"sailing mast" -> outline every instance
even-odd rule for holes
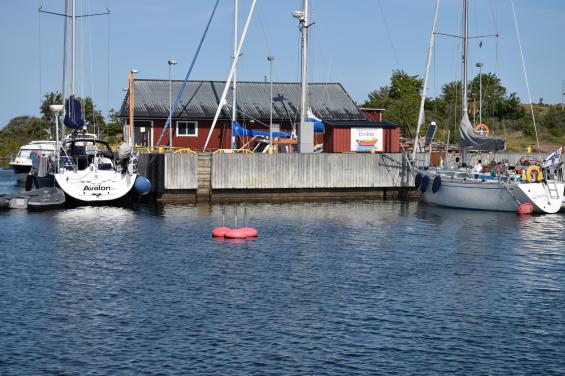
[[[222,95],[220,98],[218,106],[209,132],[204,145],[204,150],[206,150],[214,129],[226,100],[227,93],[235,71],[235,67],[238,61],[239,55],[241,52],[242,47],[245,40],[248,29],[255,7],[257,0],[253,0],[247,18],[246,22],[244,26],[243,31],[238,43],[238,47],[234,58],[232,64]]]
[[[468,91],[467,85],[468,81],[468,41],[469,37],[468,12],[468,0],[464,0],[464,15],[463,26],[464,30],[463,41],[463,52],[462,71],[463,75],[462,80],[462,120],[468,117],[468,105],[467,101]],[[461,159],[464,166],[467,162],[467,155],[468,147],[460,144]]]
[[[438,15],[440,0],[436,0],[436,3],[434,15],[433,25],[428,48],[428,52],[425,73],[421,97],[421,101],[420,106],[414,145],[412,157],[412,161],[415,161],[419,138],[420,129],[424,122],[425,114],[425,105],[427,85],[428,85],[429,73],[433,52],[433,48],[435,43],[435,39],[436,27]]]
[[[237,79],[237,63],[236,58],[238,43],[238,0],[234,0],[234,23],[233,38],[233,55],[232,62],[235,62],[235,68],[233,76],[232,91],[232,127],[231,148],[236,149],[237,147],[235,133],[234,129],[237,118],[237,103],[236,99]]]
[[[71,32],[72,36],[71,49],[71,86],[71,91],[70,95],[75,97],[76,91],[76,0],[72,0],[71,15]]]
[[[307,116],[308,104],[308,100],[307,96],[308,92],[308,64],[307,66],[308,53],[307,49],[308,45],[309,10],[309,0],[303,0],[303,10],[293,12],[293,16],[299,19],[300,23],[301,39],[301,108],[300,121],[297,128],[298,144],[299,153],[313,153],[313,139],[314,135],[313,130],[313,124],[308,122]]]

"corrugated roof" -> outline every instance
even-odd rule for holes
[[[383,128],[397,128],[401,126],[397,124],[387,121],[381,121],[379,122],[371,120],[357,120],[353,121],[347,120],[326,120],[323,124],[333,127],[349,128],[350,127],[365,127],[370,128],[374,127]]]
[[[361,120],[365,118],[340,83],[309,83],[309,102],[314,114],[324,120]],[[221,95],[224,89],[225,81],[189,81],[174,116],[176,118],[213,118]],[[136,79],[134,83],[134,111],[136,117],[147,118],[164,118],[168,116],[169,110],[169,80]],[[237,104],[240,115],[256,119],[268,119],[270,108],[270,84],[266,82],[247,82],[243,81],[237,83]],[[279,120],[295,120],[299,118],[300,95],[300,83],[273,83],[273,118]],[[231,89],[227,97],[227,103],[220,117],[224,119],[231,118]],[[128,117],[128,95],[126,94],[120,110],[120,117]],[[183,81],[172,81],[173,103]]]

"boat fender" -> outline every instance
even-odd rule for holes
[[[142,176],[137,176],[134,185],[135,191],[139,194],[144,195],[150,192],[151,190],[151,185],[150,181],[146,178]]]
[[[540,166],[534,165],[528,167],[525,173],[525,178],[528,183],[535,182],[535,181],[540,182],[543,180],[543,174],[541,170]]]
[[[25,187],[25,191],[30,191],[32,188],[33,184],[33,180],[34,180],[33,176],[32,176],[28,174],[26,177]]]
[[[530,214],[533,212],[534,208],[532,204],[530,203],[522,203],[524,204],[520,204],[517,209],[517,214]]]
[[[420,189],[422,193],[425,193],[428,187],[430,178],[429,177],[428,175],[424,175],[421,182]]]
[[[440,189],[441,185],[441,178],[440,176],[436,176],[433,181],[432,186],[432,192],[435,194]]]
[[[417,173],[415,177],[415,188],[419,188],[422,181],[423,175],[421,173]]]

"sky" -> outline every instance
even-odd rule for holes
[[[216,0],[77,0],[77,13],[98,13],[109,9],[112,15],[82,18],[78,26],[78,95],[93,97],[97,107],[105,116],[110,108],[118,109],[123,99],[129,69],[139,69],[138,78],[168,79],[168,59],[179,61],[172,71],[172,79],[184,79]],[[363,103],[371,91],[388,84],[392,71],[398,68],[423,78],[428,44],[431,30],[435,0],[311,0],[309,80],[313,82],[340,82],[356,102]],[[40,98],[47,92],[62,90],[63,17],[38,13],[40,7],[48,11],[63,12],[64,0],[0,0],[0,127],[18,115],[39,115]],[[297,82],[300,77],[300,45],[298,21],[291,16],[292,11],[302,8],[302,0],[258,0],[239,63],[238,80],[263,81],[269,72],[267,56],[274,55],[273,81]],[[514,0],[532,100],[537,103],[541,97],[545,103],[559,103],[565,71],[562,67],[565,56],[562,26],[565,18],[565,0]],[[529,102],[510,0],[471,0],[470,25],[472,35],[500,34],[500,38],[486,37],[471,41],[470,61],[473,67],[480,60],[483,64],[482,72],[496,72],[510,92],[517,92],[523,102]],[[194,80],[225,80],[229,74],[233,36],[233,0],[220,0],[219,7],[191,76]],[[428,91],[429,97],[438,95],[443,84],[460,78],[460,42],[455,37],[437,36]],[[437,32],[460,34],[462,0],[441,0]],[[241,32],[252,0],[239,0],[239,23]],[[472,77],[479,72],[474,67],[469,72]]]

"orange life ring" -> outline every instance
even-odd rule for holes
[[[528,167],[525,174],[525,178],[528,183],[535,182],[541,182],[543,179],[543,173],[540,167],[541,166],[533,165]]]
[[[474,130],[482,135],[487,136],[488,136],[490,132],[490,128],[485,124],[481,123],[476,125],[475,124]]]

